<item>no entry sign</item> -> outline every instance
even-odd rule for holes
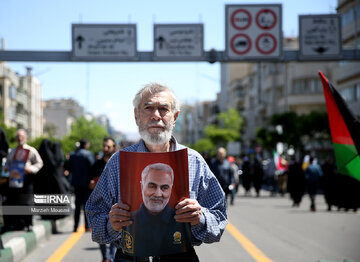
[[[282,30],[282,23],[281,19],[282,11],[282,6],[278,4],[271,4],[269,5],[226,5],[225,9],[226,15],[226,55],[229,60],[245,60],[252,59],[257,60],[272,59],[272,60],[281,58],[282,52],[282,38],[281,34]]]

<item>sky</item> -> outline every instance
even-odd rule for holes
[[[71,25],[79,23],[88,24],[137,24],[137,52],[153,51],[153,24],[204,23],[204,51],[214,48],[218,51],[225,51],[225,4],[282,4],[282,29],[285,37],[298,35],[298,15],[336,13],[337,0],[293,0],[273,1],[263,0],[259,1],[195,0],[172,1],[168,0],[104,0],[100,1],[88,0],[64,0],[60,1],[38,0],[0,0],[0,38],[5,38],[5,50],[48,51],[72,51]],[[216,99],[216,95],[220,90],[220,63],[211,64],[203,62],[109,62],[105,63],[93,62],[8,62],[7,66],[20,74],[25,74],[27,65],[33,68],[33,74],[42,82],[42,99],[71,98],[77,100],[87,111],[96,115],[105,114],[110,118],[111,124],[116,129],[128,135],[137,133],[137,127],[134,120],[132,101],[137,91],[147,83],[154,82],[165,84],[172,88],[182,103],[192,103]]]

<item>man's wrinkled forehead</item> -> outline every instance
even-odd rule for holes
[[[143,94],[142,99],[140,103],[140,105],[144,106],[149,105],[154,105],[165,106],[171,108],[172,104],[172,98],[170,93],[169,92],[161,91],[163,92],[152,93],[146,92],[148,93]]]
[[[162,181],[170,180],[171,182],[171,174],[167,171],[160,169],[154,168],[150,168],[147,174],[146,175],[144,180],[150,182],[154,183],[154,176],[155,176],[160,174],[161,176],[160,177]]]

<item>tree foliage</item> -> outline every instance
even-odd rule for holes
[[[228,111],[217,114],[217,124],[214,124],[206,126],[204,131],[205,135],[205,138],[200,140],[195,144],[191,147],[202,153],[205,152],[212,154],[215,152],[215,147],[222,146],[226,146],[228,142],[240,141],[241,136],[240,132],[243,122],[243,120],[239,113],[236,109],[229,109]]]
[[[198,142],[190,147],[194,148],[193,149],[197,151],[202,153],[206,152],[210,155],[214,155],[215,153],[215,147],[211,140],[208,138],[204,138],[199,140],[198,141]]]
[[[86,139],[90,142],[90,146],[89,150],[94,153],[101,151],[102,147],[102,142],[104,137],[108,136],[108,133],[103,126],[95,122],[95,120],[88,120],[84,117],[80,117],[77,121],[73,123],[70,134],[64,137],[61,141],[62,148],[65,154],[67,154],[76,149],[76,143],[81,139]]]
[[[259,144],[264,148],[270,150],[274,149],[278,142],[282,142],[292,146],[302,152],[303,145],[301,141],[306,136],[309,140],[320,139],[326,140],[330,138],[330,131],[327,117],[327,113],[314,111],[306,115],[298,115],[293,112],[288,112],[281,114],[276,114],[271,117],[269,127],[262,127],[257,130],[256,137]],[[276,126],[281,126],[283,131],[282,133],[276,132]]]

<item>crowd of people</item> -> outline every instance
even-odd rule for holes
[[[226,150],[220,146],[217,151],[216,157],[212,159],[206,154],[203,155],[207,160],[212,171],[218,179],[225,193],[230,196],[230,206],[234,203],[234,196],[238,193],[240,184],[243,188],[244,192],[244,196],[251,196],[252,188],[256,197],[260,196],[261,188],[271,196],[279,195],[284,196],[288,193],[294,207],[299,207],[303,197],[307,194],[310,200],[310,211],[316,212],[316,203],[315,198],[317,194],[322,194],[327,204],[327,210],[331,212],[333,205],[338,208],[347,210],[352,209],[355,211],[360,207],[359,194],[360,187],[359,182],[348,176],[338,174],[334,161],[327,157],[319,165],[319,160],[308,155],[305,156],[302,161],[296,160],[295,156],[289,156],[288,159],[283,155],[264,159],[258,154],[244,154],[239,157],[230,156],[226,157]]]

